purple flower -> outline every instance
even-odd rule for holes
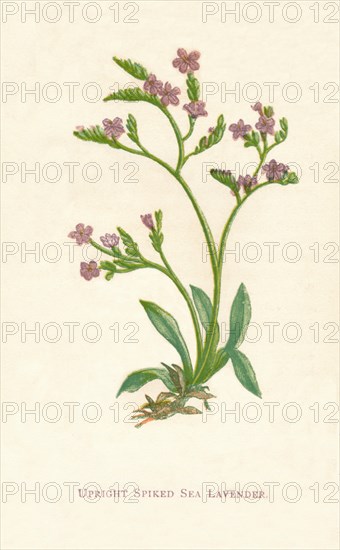
[[[149,214],[142,215],[140,216],[143,224],[149,229],[152,230],[154,229],[154,224],[152,216],[153,215],[149,213]]]
[[[96,262],[92,260],[88,263],[84,262],[81,262],[80,267],[80,273],[83,278],[88,281],[95,277],[97,277],[101,274],[97,266],[97,262]]]
[[[234,123],[229,126],[229,130],[233,133],[233,139],[236,140],[240,137],[244,137],[251,130],[251,126],[249,125],[245,125],[243,120],[241,119],[237,122],[239,123]]]
[[[179,100],[177,96],[181,93],[180,89],[177,87],[172,88],[170,83],[166,82],[160,93],[162,97],[161,101],[164,106],[168,106],[170,104],[177,105],[179,104]]]
[[[239,190],[243,185],[243,189],[248,190],[257,185],[258,182],[256,177],[252,177],[251,175],[247,175],[244,177],[240,175],[237,181],[237,183]]]
[[[106,233],[105,236],[101,236],[100,239],[103,245],[108,248],[112,248],[118,246],[119,242],[119,237],[115,234],[114,233],[112,234]]]
[[[76,126],[76,128],[75,128],[77,132],[81,132],[85,130],[85,127],[83,126]]]
[[[285,173],[289,171],[289,166],[285,165],[282,163],[277,164],[276,160],[272,159],[271,161],[263,166],[262,170],[266,175],[268,181],[278,180],[278,181],[282,179]]]
[[[251,106],[251,108],[255,111],[257,111],[262,117],[263,113],[263,107],[261,102],[256,102],[255,105]]]
[[[150,74],[147,79],[144,83],[143,87],[145,91],[149,92],[151,95],[155,95],[160,94],[162,90],[163,84],[159,79],[158,81],[156,77],[154,74]]]
[[[214,132],[215,131],[215,127],[209,127],[208,131],[210,134]]]
[[[91,226],[87,226],[85,227],[83,223],[80,223],[76,225],[76,229],[75,231],[71,231],[68,235],[68,237],[75,239],[78,245],[81,245],[90,241],[91,236],[93,232],[93,228]]]
[[[267,133],[272,135],[274,134],[274,130],[275,120],[272,118],[267,118],[267,117],[263,115],[259,117],[259,121],[255,124],[255,127],[262,133]]]
[[[200,53],[197,51],[193,51],[188,54],[186,50],[182,48],[178,48],[177,53],[178,57],[174,59],[172,63],[175,68],[178,68],[181,73],[192,72],[197,70],[201,67],[197,61],[200,57]]]
[[[118,139],[125,131],[122,123],[122,119],[118,117],[117,117],[112,120],[106,118],[102,122],[104,126],[104,131],[107,136],[113,138]]]
[[[200,100],[196,101],[193,101],[188,104],[183,105],[183,109],[187,111],[191,117],[195,119],[200,116],[207,116],[208,114],[206,110],[205,112],[205,102],[204,102]]]

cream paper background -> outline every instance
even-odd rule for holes
[[[31,334],[23,344],[20,333],[10,336],[3,346],[3,401],[33,405],[57,402],[63,417],[56,423],[45,420],[56,412],[51,408],[35,422],[32,414],[22,423],[19,412],[3,423],[3,482],[25,483],[29,490],[39,483],[40,503],[30,494],[25,504],[20,491],[3,504],[3,549],[337,549],[337,504],[323,500],[332,493],[337,471],[337,424],[323,421],[334,409],[322,407],[337,400],[337,345],[322,341],[332,330],[323,326],[337,319],[337,263],[325,263],[324,244],[337,241],[337,183],[325,181],[324,163],[337,161],[337,104],[323,101],[331,89],[322,90],[325,83],[337,81],[337,25],[322,21],[328,12],[320,1],[320,23],[313,22],[312,2],[299,2],[303,16],[296,24],[283,20],[281,1],[274,23],[269,23],[265,5],[260,22],[221,22],[220,13],[202,23],[202,4],[196,1],[138,2],[137,24],[122,21],[132,8],[120,2],[120,22],[115,24],[110,2],[97,2],[103,13],[98,23],[87,23],[77,11],[74,23],[69,23],[65,6],[59,23],[20,21],[20,13],[3,24],[3,81],[27,84],[57,82],[63,90],[60,100],[53,103],[30,96],[23,103],[18,92],[3,103],[3,161],[27,164],[57,162],[100,163],[103,173],[98,183],[85,182],[78,167],[74,183],[70,182],[65,167],[59,181],[53,183],[28,176],[25,184],[17,174],[2,185],[3,241],[18,243],[19,248],[58,243],[62,258],[54,263],[42,255],[24,260],[18,252],[3,263],[3,321],[31,326],[58,322],[62,331],[60,340],[52,344],[42,337],[37,344]],[[223,370],[209,383],[220,411],[203,422],[199,417],[178,417],[137,430],[124,420],[132,410],[122,408],[126,402],[142,403],[144,391],[119,398],[120,421],[114,422],[115,393],[126,375],[137,368],[158,366],[160,361],[177,361],[176,352],[154,331],[137,299],[153,300],[176,315],[192,350],[195,343],[187,310],[175,288],[157,272],[143,271],[117,278],[109,284],[103,279],[86,283],[78,274],[82,250],[75,249],[73,262],[69,261],[66,234],[80,221],[93,225],[96,237],[121,225],[132,233],[149,256],[155,257],[138,215],[160,208],[164,211],[165,250],[185,284],[193,283],[211,292],[210,264],[202,260],[202,233],[189,203],[180,187],[166,172],[149,161],[76,140],[71,133],[76,124],[95,124],[105,118],[135,113],[145,145],[173,163],[177,145],[164,117],[147,104],[120,104],[85,101],[80,92],[87,82],[98,82],[105,96],[111,84],[134,81],[110,61],[113,55],[138,60],[163,80],[182,87],[184,100],[184,78],[170,65],[178,46],[202,51],[200,81],[225,84],[279,82],[274,102],[277,115],[289,118],[290,139],[274,153],[276,159],[299,164],[303,174],[299,186],[266,188],[251,199],[234,223],[228,249],[251,242],[259,243],[263,256],[257,263],[229,258],[225,267],[221,321],[227,321],[231,302],[241,281],[245,283],[252,299],[253,319],[264,331],[259,343],[245,343],[242,348],[251,358],[266,402],[278,402],[274,422],[268,422],[268,408],[262,402],[259,422],[237,421],[230,414],[221,422],[221,404],[230,409],[259,401],[241,387],[230,368]],[[215,235],[220,234],[233,198],[210,179],[202,183],[202,162],[225,162],[227,167],[255,160],[254,150],[246,150],[227,133],[221,143],[205,154],[190,159],[183,172],[205,210]],[[76,496],[70,503],[66,482],[99,484],[102,489],[133,482],[143,489],[163,489],[177,491],[173,499],[143,499],[136,503],[102,499],[94,504]],[[255,503],[179,498],[180,488],[200,490],[203,482],[225,483],[227,488],[252,483],[279,482],[273,503],[267,498]],[[192,147],[223,111],[228,124],[240,118],[253,124],[257,122],[248,100],[229,95],[224,103],[219,92],[208,98],[209,118],[198,120]],[[291,241],[300,244],[303,255],[295,264],[282,259],[282,247]],[[100,324],[103,334],[96,344],[81,338],[81,329],[91,321]],[[282,327],[291,321],[301,324],[302,338],[291,344],[282,338]],[[280,93],[287,82],[297,82],[302,89],[302,99],[288,103]],[[97,423],[84,420],[81,411],[89,402],[96,402],[103,413]],[[302,419],[295,423],[283,419],[283,407],[293,401],[302,409]],[[298,483],[303,494],[296,504],[283,499],[285,483]],[[138,183],[123,183],[126,162],[138,162]],[[275,261],[270,264],[264,242],[280,242]],[[265,322],[281,323],[274,342],[269,342]],[[131,330],[125,323],[138,324],[137,343],[123,342]],[[66,322],[78,322],[73,343],[69,343]],[[67,402],[78,402],[73,423],[68,420]],[[73,103],[69,98],[65,82],[78,82]],[[185,129],[187,119],[181,108],[170,108]],[[315,344],[310,326],[320,322],[320,342]],[[309,86],[320,82],[320,101],[315,102]],[[120,182],[115,183],[109,167],[119,162]],[[320,262],[313,262],[312,243],[320,243]],[[320,500],[315,504],[310,486],[320,483]],[[320,403],[320,422],[313,422],[312,404]],[[320,181],[316,183],[310,166],[317,162],[320,167]],[[58,502],[50,502],[57,492],[48,483],[58,484],[62,491]],[[162,386],[154,382],[146,391],[155,396]],[[113,323],[120,326],[119,342],[114,343]],[[268,88],[263,88],[262,101],[269,103]],[[292,487],[287,496],[292,499],[296,493]],[[93,418],[94,408],[84,409]],[[249,418],[257,411],[248,409]]]

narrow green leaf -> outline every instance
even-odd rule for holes
[[[243,386],[249,391],[255,395],[261,398],[262,396],[256,377],[256,375],[248,358],[239,350],[236,349],[232,351],[231,350],[230,355],[235,373],[238,379]]]
[[[181,333],[177,322],[171,314],[161,308],[157,304],[150,302],[141,300],[140,302],[144,308],[150,320],[158,332],[176,348],[182,360],[186,381],[191,381],[192,375],[192,365],[188,349],[184,339]]]
[[[228,350],[238,348],[244,340],[245,336],[251,317],[251,305],[249,296],[245,285],[242,283],[239,288],[233,302],[230,315],[230,334],[229,339],[225,347]]]
[[[153,369],[142,369],[129,374],[121,386],[118,392],[116,398],[124,392],[134,392],[138,390],[147,383],[156,379],[160,379],[171,392],[177,391],[166,369],[155,368]]]
[[[148,71],[140,64],[132,61],[130,59],[124,60],[117,57],[113,57],[113,59],[118,66],[119,66],[129,74],[133,76],[134,78],[142,80],[147,80],[149,75]]]

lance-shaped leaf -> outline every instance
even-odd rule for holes
[[[235,373],[238,379],[243,386],[249,391],[255,395],[261,398],[262,396],[256,377],[255,373],[249,360],[240,350],[235,349],[229,353],[230,355]]]
[[[113,100],[118,100],[132,102],[137,102],[142,101],[150,103],[157,106],[162,109],[164,108],[159,98],[156,96],[143,91],[140,87],[133,87],[135,88],[130,88],[118,90],[118,91],[113,93],[106,97],[103,101],[105,102]]]
[[[239,288],[232,304],[230,316],[230,333],[228,341],[225,347],[228,350],[238,348],[244,340],[246,332],[250,322],[251,316],[251,305],[249,295],[244,284],[242,283]]]
[[[200,86],[199,82],[193,73],[188,73],[187,80],[186,79],[187,88],[187,92],[188,98],[192,101],[198,101],[200,97]]]
[[[106,261],[101,261],[99,267],[100,269],[108,271],[107,272],[105,275],[105,279],[108,281],[110,281],[113,277],[116,272],[117,268],[115,263],[114,262]]]
[[[149,75],[148,71],[140,64],[132,61],[130,59],[124,60],[117,57],[113,57],[113,59],[118,66],[119,66],[129,74],[135,78],[138,79],[143,80],[147,80]]]
[[[192,377],[192,365],[188,349],[184,339],[181,333],[177,322],[171,314],[161,308],[156,303],[141,300],[140,302],[144,308],[150,320],[160,334],[176,348],[182,360],[185,376],[187,381],[190,382]]]
[[[142,369],[134,372],[128,375],[117,393],[117,398],[124,392],[134,392],[138,390],[146,384],[153,380],[158,379],[162,381],[168,389],[172,392],[177,391],[166,369],[158,368],[153,369]]]
[[[212,147],[214,145],[221,141],[223,137],[226,128],[226,124],[225,124],[223,115],[220,115],[217,120],[217,124],[213,131],[207,136],[202,137],[195,149],[193,154],[196,155],[201,153]]]

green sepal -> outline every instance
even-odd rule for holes
[[[186,79],[187,88],[187,92],[188,98],[192,101],[198,101],[200,97],[200,84],[196,77],[195,77],[193,73],[188,73],[187,80]]]
[[[117,57],[113,57],[114,62],[129,74],[135,78],[138,79],[143,80],[147,80],[149,75],[148,71],[140,64],[132,61],[130,59],[124,60]]]

